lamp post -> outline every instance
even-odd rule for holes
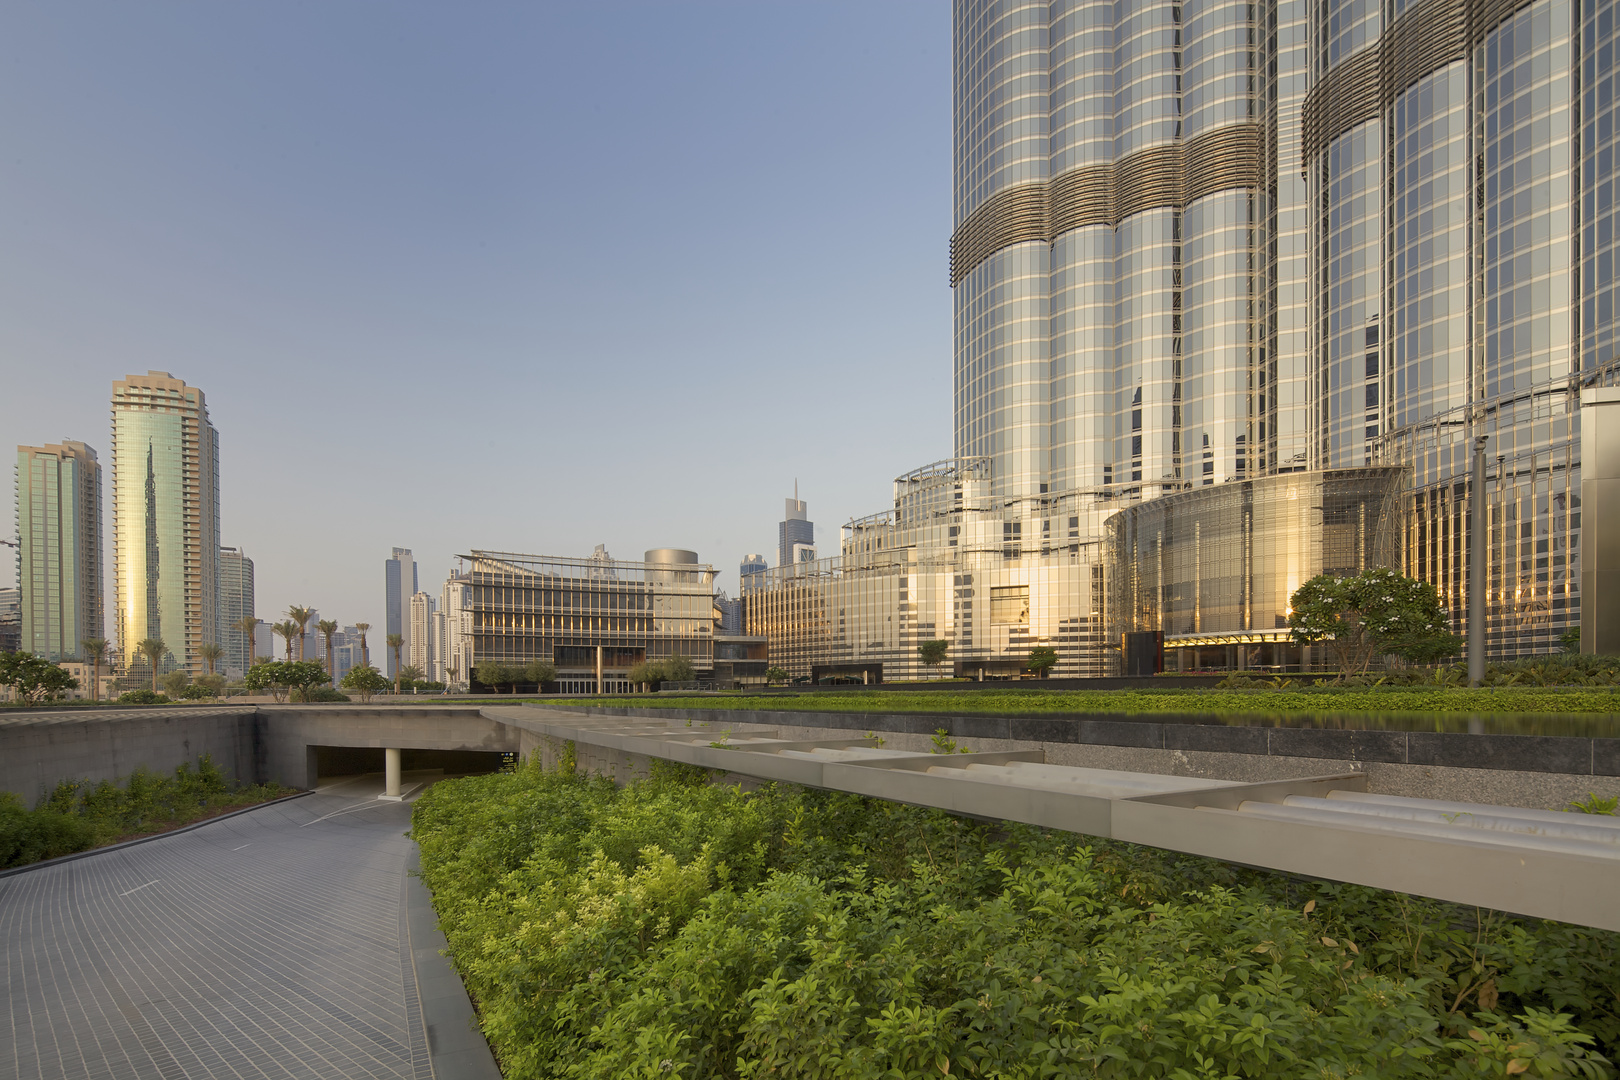
[[[1474,688],[1482,685],[1485,672],[1485,627],[1487,516],[1485,501],[1485,450],[1487,435],[1475,436],[1470,501],[1471,522],[1470,527],[1467,644],[1469,686]]]

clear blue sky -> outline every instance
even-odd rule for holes
[[[221,438],[223,539],[255,558],[260,617],[303,603],[341,621],[383,623],[383,562],[394,544],[415,549],[424,586],[436,591],[455,554],[475,547],[585,556],[598,542],[623,559],[660,545],[695,548],[735,594],[737,560],[751,550],[775,560],[776,525],[796,477],[828,554],[844,520],[888,507],[892,475],[950,453],[950,12],[944,3],[383,3],[143,3],[11,3],[0,20],[0,445],[82,439],[108,458],[110,383],[128,373],[160,368],[203,388]],[[0,500],[0,536],[14,533],[12,499]]]

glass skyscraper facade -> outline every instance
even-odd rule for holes
[[[399,634],[403,639],[398,653],[403,663],[412,639],[409,612],[410,598],[419,591],[418,571],[411,549],[392,548],[391,557],[385,561],[385,635]],[[387,647],[386,674],[391,680],[395,676],[397,667],[394,648]]]
[[[1460,624],[1466,593],[1468,519],[1477,504],[1488,516],[1488,645],[1494,656],[1549,651],[1578,617],[1579,386],[1613,384],[1615,364],[1615,8],[1563,0],[1319,0],[1315,3],[959,0],[955,6],[955,438],[957,455],[990,458],[997,496],[1036,502],[1062,493],[1112,509],[1209,485],[1297,471],[1404,467],[1401,558],[1407,572],[1433,582]],[[1487,491],[1469,491],[1469,461],[1475,436],[1487,437]]]
[[[126,669],[147,666],[136,645],[148,637],[162,640],[169,650],[159,669],[186,668],[194,677],[207,669],[197,649],[218,642],[220,517],[217,437],[202,391],[162,371],[114,382],[112,400],[112,465],[116,639],[120,662]]]
[[[1579,624],[1581,388],[1617,384],[1617,5],[1555,0],[956,0],[954,7],[954,226],[949,257],[955,309],[954,458],[897,479],[895,509],[846,526],[840,557],[748,579],[749,630],[770,634],[773,659],[802,675],[817,667],[926,673],[914,660],[920,640],[950,640],[956,671],[1009,669],[1032,643],[1057,648],[1060,674],[1102,674],[1122,631],[1162,631],[1166,648],[1280,648],[1276,591],[1304,569],[1349,567],[1339,553],[1304,548],[1350,529],[1362,552],[1435,584],[1458,629],[1465,623],[1471,515],[1486,514],[1487,651],[1496,658],[1557,650],[1562,633]],[[1339,521],[1320,492],[1355,492],[1356,522]],[[1473,491],[1469,462],[1480,437],[1489,463],[1484,490]],[[913,503],[923,488],[955,500],[929,509]],[[1277,499],[1315,500],[1281,513],[1266,508]]]
[[[80,442],[66,441],[40,447],[18,446],[16,480],[17,563],[20,592],[20,649],[53,660],[75,659],[83,654],[82,641],[105,636],[103,588],[101,471],[95,450]]]
[[[252,634],[237,628],[243,619],[255,618],[254,561],[234,547],[222,547],[219,551],[219,613],[216,620],[222,653],[218,670],[231,677],[239,677],[251,667],[254,656]]]

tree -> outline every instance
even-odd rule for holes
[[[297,625],[299,648],[298,660],[302,662],[305,658],[304,649],[304,636],[306,632],[308,623],[315,613],[313,609],[294,605],[289,607],[287,613],[287,618]]]
[[[217,663],[223,653],[223,649],[218,644],[208,643],[198,647],[197,653],[205,662],[207,666],[206,674],[213,674]]]
[[[362,703],[368,703],[372,695],[388,688],[390,684],[386,676],[367,663],[351,668],[343,677],[340,684],[341,688],[355,691],[360,695]]]
[[[92,700],[99,701],[100,689],[100,670],[109,643],[107,638],[93,637],[81,640],[86,657],[93,665],[93,684],[91,690]]]
[[[326,672],[323,665],[314,661],[289,661],[268,661],[253,665],[244,681],[249,689],[257,691],[269,689],[279,703],[284,691],[306,700],[310,689],[326,681]]]
[[[478,682],[498,692],[498,687],[503,684],[512,683],[515,694],[515,681],[519,674],[518,671],[500,663],[489,661],[478,665],[474,670],[473,674]]]
[[[397,670],[401,690],[410,690],[414,684],[424,681],[425,675],[421,668],[415,665],[408,665]]]
[[[768,684],[779,683],[785,683],[789,677],[788,672],[784,669],[774,666],[766,668],[765,677]]]
[[[178,699],[191,681],[189,675],[184,669],[177,668],[164,674],[162,678],[163,692],[172,699]]]
[[[646,691],[651,692],[653,684],[662,682],[667,676],[663,665],[655,661],[644,661],[633,666],[628,673],[628,678],[632,684],[642,686]]]
[[[1300,586],[1290,599],[1290,638],[1301,644],[1329,640],[1339,661],[1339,679],[1365,672],[1375,656],[1394,655],[1419,663],[1454,655],[1460,647],[1432,585],[1408,578],[1389,568],[1373,568],[1353,577],[1316,576]]]
[[[360,622],[353,625],[361,636],[362,656],[362,663],[369,667],[369,651],[366,634],[372,626],[367,622]]]
[[[447,661],[445,666],[450,686],[453,688],[458,685],[459,667],[459,662],[455,659],[451,659]]]
[[[337,632],[339,624],[334,620],[320,620],[317,624],[317,629],[325,637],[326,665],[331,683],[335,688],[336,684],[332,637]]]
[[[1045,679],[1049,670],[1058,664],[1059,658],[1055,649],[1047,646],[1037,646],[1031,650],[1027,663],[1028,669],[1036,672],[1039,678]]]
[[[78,687],[78,682],[57,664],[29,652],[0,653],[0,685],[12,686],[20,699],[36,704],[54,699],[58,694]]]
[[[404,639],[401,633],[389,633],[386,638],[388,646],[393,650],[396,671],[395,692],[399,692],[399,681],[398,674],[402,666],[401,653]]]
[[[156,638],[146,638],[136,643],[136,650],[146,657],[151,667],[152,675],[152,691],[157,693],[158,671],[158,666],[161,659],[168,651],[168,647],[162,639]]]
[[[544,692],[545,683],[556,682],[556,669],[552,663],[536,658],[523,668],[523,681],[536,683],[537,692]]]
[[[944,640],[930,640],[921,643],[918,648],[920,658],[922,663],[931,669],[936,668],[944,661],[948,648],[949,643]]]
[[[691,660],[683,655],[674,655],[663,662],[664,676],[665,680],[675,682],[688,682],[695,680],[695,673]]]
[[[225,686],[225,677],[217,673],[207,673],[197,677],[193,684],[192,689],[201,688],[207,692],[207,696],[219,697]]]
[[[271,625],[273,633],[284,638],[286,662],[292,662],[292,646],[294,638],[299,636],[299,630],[296,622],[292,620],[285,620]]]
[[[252,665],[244,677],[243,684],[245,688],[254,693],[269,691],[276,702],[282,701],[286,686],[277,680],[282,663],[270,659],[261,659]]]
[[[253,616],[245,616],[232,624],[232,628],[246,636],[247,647],[245,653],[248,659],[248,665],[251,667],[255,659],[256,641],[255,643],[256,627],[263,621]]]

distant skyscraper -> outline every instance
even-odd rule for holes
[[[752,575],[764,572],[769,569],[769,565],[762,554],[746,554],[739,565],[739,596],[745,595],[749,590],[748,578]]]
[[[254,654],[252,636],[235,628],[242,619],[255,617],[254,563],[249,557],[232,547],[222,547],[219,552],[220,576],[218,628],[219,642],[222,647],[221,670],[230,677],[238,677],[250,668]]]
[[[465,684],[469,676],[471,641],[471,589],[470,576],[459,571],[452,571],[441,591],[439,614],[443,621],[443,634],[437,656],[444,680],[449,684]]]
[[[802,548],[814,549],[814,525],[807,517],[807,503],[798,499],[795,484],[795,498],[785,500],[785,518],[779,525],[779,566],[791,566],[801,561]]]
[[[431,679],[435,668],[435,643],[434,624],[437,605],[430,594],[419,592],[410,597],[408,643],[403,653],[407,665],[417,668],[423,679]]]
[[[154,371],[113,383],[112,444],[113,531],[117,648],[125,666],[144,665],[136,644],[147,638],[163,639],[173,660],[160,663],[160,668],[185,667],[195,676],[206,669],[196,650],[217,641],[219,520],[218,443],[202,391],[164,372]]]
[[[11,653],[19,650],[21,632],[20,617],[20,590],[15,588],[0,589],[0,653]]]
[[[410,629],[408,611],[411,596],[418,592],[417,568],[411,550],[395,547],[391,557],[385,562],[386,618],[384,645],[387,675],[391,680],[396,673],[395,651],[386,645],[386,635],[399,634],[405,639],[399,655],[406,656],[410,640]]]
[[[72,659],[82,654],[82,640],[102,637],[105,632],[102,560],[102,504],[100,468],[95,451],[83,443],[64,440],[63,444],[18,447],[16,485],[20,606],[20,649],[54,660]]]

